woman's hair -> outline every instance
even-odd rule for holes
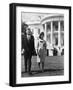
[[[44,35],[44,32],[41,32],[39,36],[40,40],[41,39],[41,35],[45,36]]]

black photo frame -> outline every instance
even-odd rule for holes
[[[10,11],[9,10],[10,14],[10,19],[9,17],[10,21],[10,24],[9,22],[10,26],[10,60],[9,67],[10,67],[9,72],[10,76],[9,74],[9,85],[14,87],[21,86],[28,86],[39,85],[43,85],[58,84],[62,84],[71,83],[71,6],[61,6],[51,5],[47,5],[33,4],[28,4],[16,3],[12,3],[9,5]],[[62,11],[67,10],[69,15],[68,16],[69,20],[68,18],[69,23],[68,21],[69,28],[68,29],[69,34],[68,32],[69,38],[68,37],[69,41],[68,46],[70,47],[67,47],[69,52],[68,53],[69,57],[68,58],[68,63],[69,61],[68,66],[69,66],[68,69],[69,69],[68,74],[68,80],[63,81],[65,80],[59,81],[48,81],[50,82],[47,81],[43,82],[45,81],[41,82],[29,83],[24,82],[26,83],[17,83],[17,72],[16,74],[17,70],[16,67],[17,63],[16,59],[17,59],[16,53],[17,53],[16,47],[17,49],[17,42],[16,44],[17,40],[16,34],[17,32],[17,24],[16,26],[17,20],[16,22],[17,18],[17,12],[16,14],[17,10],[17,7],[20,8],[18,7],[22,8],[26,8],[24,7],[28,8],[26,7],[33,8],[41,8],[39,9],[43,8],[48,9],[50,8],[53,9],[57,10],[55,9],[62,10],[60,9],[64,10]]]

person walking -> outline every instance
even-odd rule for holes
[[[46,42],[44,39],[44,32],[41,32],[39,36],[39,39],[37,45],[37,62],[40,69],[42,66],[42,72],[44,72],[44,65],[45,59],[47,55]]]
[[[31,75],[32,75],[31,68],[31,60],[34,50],[35,52],[34,43],[34,37],[32,35],[30,28],[27,28],[26,33],[26,37],[25,35],[23,42],[24,40],[23,44],[24,52],[24,58],[25,68],[25,72],[27,72]]]

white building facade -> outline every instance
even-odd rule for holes
[[[58,53],[58,55],[61,55],[62,49],[64,49],[64,16],[59,14],[53,15],[54,14],[43,17],[40,21],[41,22],[32,22],[27,24],[30,26],[30,27],[34,36],[35,40],[35,49],[37,47],[37,43],[38,37],[41,32],[44,32],[45,36],[44,39],[46,40],[47,44],[47,48],[49,52],[49,55],[52,56],[53,56],[53,48],[55,47],[57,49]]]
[[[45,39],[47,43],[47,49],[49,49],[49,54],[52,55],[53,55],[53,54],[52,50],[54,46],[57,50],[58,51],[58,55],[61,55],[62,49],[64,49],[64,16],[59,14],[56,15],[53,15],[47,16],[41,20],[41,24],[43,25],[43,30],[45,34]]]

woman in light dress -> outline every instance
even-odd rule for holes
[[[39,68],[42,67],[42,73],[44,70],[44,64],[47,53],[46,46],[46,41],[44,39],[44,32],[41,32],[39,36],[39,38],[37,46],[37,61]]]

